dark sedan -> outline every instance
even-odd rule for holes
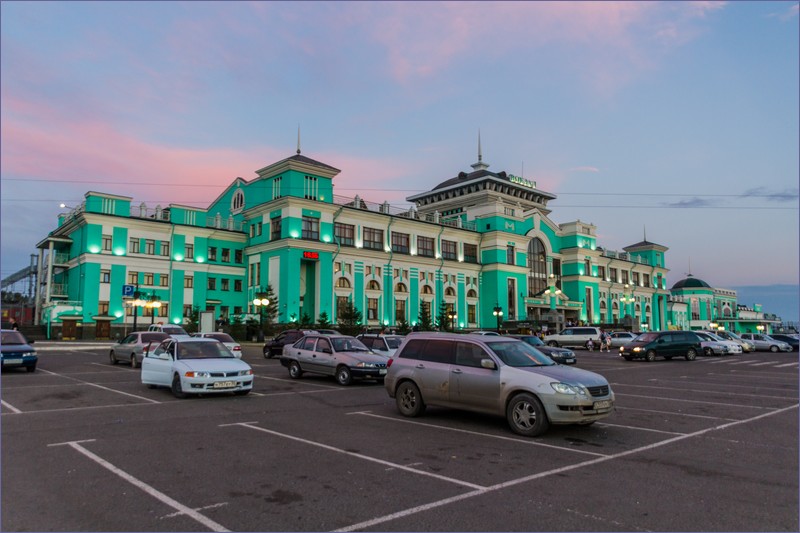
[[[800,339],[794,336],[786,334],[780,334],[774,333],[770,335],[773,339],[777,340],[782,341],[790,345],[793,351],[800,351]]]
[[[30,341],[18,331],[14,330],[2,330],[0,338],[0,364],[3,369],[15,367],[20,367],[24,368],[29,372],[34,372],[38,361],[38,356],[35,350],[31,345],[34,341]]]
[[[562,364],[576,364],[577,360],[575,353],[571,350],[563,348],[547,346],[540,338],[534,335],[506,335],[506,336],[519,339],[534,347],[557,363]]]

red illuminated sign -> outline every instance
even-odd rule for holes
[[[304,251],[303,254],[303,258],[306,259],[315,259],[315,260],[319,259],[319,254],[318,252]]]

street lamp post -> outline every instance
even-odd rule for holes
[[[155,310],[160,308],[162,305],[158,296],[153,292],[150,297],[149,301],[146,303],[146,307],[150,308],[151,318],[151,325],[154,324]]]
[[[130,303],[133,307],[133,332],[137,331],[138,308],[144,306],[145,302],[141,298],[142,295],[137,284],[133,295],[135,299]]]
[[[260,326],[258,334],[258,342],[264,342],[264,312],[265,307],[269,305],[270,301],[266,298],[264,293],[257,293],[255,298],[252,303],[258,309],[260,320]]]
[[[496,303],[496,305],[493,309],[493,314],[496,318],[496,322],[497,332],[500,333],[500,326],[503,314],[503,310],[502,309],[499,305],[499,303]]]
[[[757,329],[759,335],[763,334],[765,329],[765,326],[760,324],[756,326],[756,330]]]
[[[451,312],[448,312],[447,316],[450,321],[451,327],[451,331],[455,332],[455,321],[457,317],[457,314],[453,311],[449,311]]]

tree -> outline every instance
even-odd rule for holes
[[[188,318],[187,316],[186,328],[185,328],[188,333],[193,333],[199,331],[199,319],[200,309],[198,305],[194,305],[190,314]]]
[[[264,297],[268,299],[270,303],[266,307],[264,310],[264,322],[266,334],[272,334],[272,329],[271,324],[275,323],[277,320],[279,312],[279,304],[278,299],[274,292],[272,287],[268,284],[264,293]]]
[[[397,321],[397,330],[398,334],[404,335],[408,334],[411,330],[411,328],[404,316]]]
[[[448,305],[443,299],[440,303],[436,319],[437,323],[438,329],[442,331],[447,331],[449,323],[449,318],[447,317],[448,311]]]
[[[305,312],[303,312],[300,317],[299,326],[302,328],[308,328],[313,325],[313,322],[311,317]]]
[[[435,327],[432,321],[430,313],[430,304],[427,302],[422,302],[420,309],[418,325],[420,331],[433,331]]]
[[[338,328],[341,333],[347,335],[358,335],[361,331],[362,312],[353,305],[352,301],[348,301],[347,303],[341,311],[341,315],[338,324]]]
[[[245,336],[245,327],[243,323],[241,315],[231,315],[230,320],[230,333],[233,338],[239,340],[243,339]]]
[[[319,329],[331,329],[331,324],[327,312],[323,311],[319,316],[317,326],[318,324]]]

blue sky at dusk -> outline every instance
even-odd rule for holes
[[[669,286],[690,272],[717,287],[780,285],[786,289],[765,291],[764,301],[739,301],[798,321],[798,167],[800,139],[798,1],[788,2],[477,2],[251,2],[5,2],[1,3],[1,120],[2,278],[28,265],[36,243],[55,227],[60,202],[77,206],[89,190],[132,196],[134,203],[208,205],[237,176],[253,180],[256,170],[295,153],[299,125],[304,155],[343,170],[334,180],[336,194],[407,207],[405,199],[469,169],[476,160],[479,129],[484,160],[493,171],[520,175],[559,197],[549,203],[555,223],[583,220],[597,225],[598,245],[615,251],[646,238],[668,247]]]

